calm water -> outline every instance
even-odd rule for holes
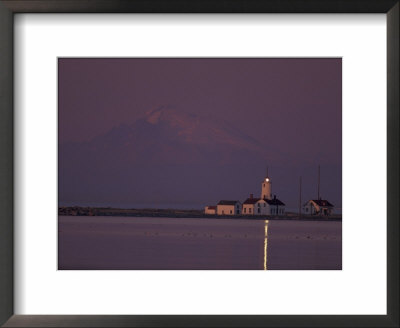
[[[300,221],[287,221],[228,219],[215,220],[209,219],[142,218],[124,217],[93,217],[59,216],[59,247],[58,251],[59,269],[240,269],[244,270],[253,269],[265,270],[288,269],[331,269],[340,270],[342,266],[342,222]]]

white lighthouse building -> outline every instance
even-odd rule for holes
[[[266,199],[270,200],[272,199],[271,186],[271,182],[267,171],[267,175],[262,182],[262,188],[261,195],[261,199]]]
[[[263,180],[261,184],[261,198],[254,198],[252,193],[250,197],[243,202],[242,211],[242,215],[273,215],[275,216],[284,215],[285,211],[285,204],[274,196],[273,198],[272,196],[271,179],[269,178],[268,171],[266,176]]]

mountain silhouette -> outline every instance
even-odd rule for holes
[[[82,199],[91,203],[116,202],[137,204],[138,203],[205,203],[220,197],[237,197],[241,195],[241,181],[245,180],[254,167],[265,167],[265,163],[273,161],[266,154],[273,153],[258,141],[225,122],[211,117],[180,111],[170,106],[163,106],[147,112],[145,116],[130,124],[121,124],[87,142],[67,142],[59,145],[59,199],[71,202]]]
[[[144,117],[139,119],[130,125],[122,124],[82,145],[86,151],[114,154],[118,154],[130,163],[145,163],[152,164],[152,161],[160,161],[164,164],[186,164],[201,161],[208,159],[217,164],[228,164],[240,153],[250,153],[266,159],[266,150],[258,141],[230,126],[224,121],[178,111],[170,107],[163,106],[147,113]],[[77,147],[76,143],[72,147]]]

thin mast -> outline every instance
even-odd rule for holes
[[[318,198],[317,198],[319,201],[320,197],[320,164],[318,167]]]
[[[302,197],[302,178],[300,175],[299,184],[299,216],[301,217],[301,207],[302,199],[301,201]]]

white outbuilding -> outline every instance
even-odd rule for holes
[[[241,207],[242,207],[240,202],[235,200],[221,200],[217,205],[217,214],[220,215],[239,215],[241,212]]]
[[[255,213],[256,203],[261,199],[257,198],[254,198],[252,193],[251,195],[250,193],[250,197],[243,202],[242,209],[242,214],[247,215],[254,215]]]
[[[209,205],[211,206],[206,206],[204,212],[205,214],[214,215],[216,214],[217,210],[217,206],[213,206]]]
[[[310,215],[315,215],[328,216],[333,214],[333,210],[334,206],[327,200],[319,199],[315,200],[310,200],[306,203],[303,206],[303,213]]]

